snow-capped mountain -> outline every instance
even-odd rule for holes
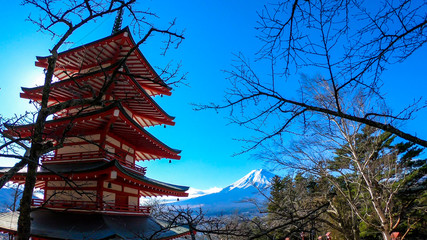
[[[230,191],[236,188],[241,189],[245,189],[251,187],[255,187],[259,189],[263,189],[270,186],[271,182],[271,180],[275,175],[263,169],[258,169],[260,170],[253,170],[242,178],[225,188],[223,189]]]
[[[222,189],[221,191],[194,198],[173,203],[174,205],[194,207],[201,207],[208,215],[229,214],[236,212],[243,213],[253,213],[257,211],[256,206],[252,203],[250,201],[262,202],[266,200],[264,195],[268,193],[269,188],[272,179],[275,175],[263,169],[261,169],[252,171],[242,178]]]
[[[249,200],[254,200],[258,202],[266,201],[264,194],[268,194],[270,184],[272,179],[275,175],[263,169],[262,169],[252,171],[240,179],[224,188],[220,188],[214,187],[207,190],[203,190],[191,188],[189,190],[189,197],[185,200],[181,198],[179,202],[171,203],[175,205],[195,207],[202,207],[204,211],[207,215],[230,214],[235,212],[244,213],[256,213],[257,210],[254,204],[249,202]],[[0,212],[9,211],[14,202],[19,203],[19,201],[22,189],[18,189],[16,193],[16,185],[8,184],[1,189],[0,190]],[[39,198],[43,197],[43,192],[36,191],[33,196]],[[172,201],[176,201],[176,197],[169,199],[164,199],[166,203]]]

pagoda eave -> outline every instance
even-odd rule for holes
[[[151,155],[156,154],[156,158],[163,158],[180,159],[178,155],[181,151],[171,148],[156,138],[144,129],[129,116],[120,104],[113,104],[97,111],[79,115],[78,118],[70,117],[65,117],[49,121],[46,122],[44,133],[46,137],[54,140],[63,138],[66,131],[66,136],[85,136],[89,132],[98,130],[99,131],[105,130],[110,118],[115,118],[108,130],[110,134],[113,134],[132,143],[137,151],[147,151],[147,154]],[[23,125],[21,126],[7,126],[10,134],[25,137],[31,136],[33,129],[33,125]]]
[[[115,88],[105,93],[106,100],[114,102],[114,99],[118,99],[130,108],[133,114],[145,117],[150,121],[146,123],[150,126],[160,124],[174,125],[173,122],[174,117],[169,115],[152,99],[141,85],[133,78],[124,74],[118,74],[118,79],[113,83]],[[51,85],[51,89],[49,103],[51,105],[60,102],[64,102],[73,99],[91,99],[94,95],[99,93],[105,81],[105,74],[111,74],[117,66],[111,66],[110,68],[88,74],[83,75],[66,80],[55,82]],[[33,88],[22,88],[21,97],[39,102],[42,98],[43,87],[37,87]],[[89,88],[84,88],[88,85],[92,86]],[[75,92],[79,92],[78,96]]]
[[[119,162],[115,160],[108,162],[88,163],[79,165],[79,168],[71,168],[66,164],[49,165],[39,170],[37,175],[36,186],[41,188],[45,187],[45,181],[55,181],[62,180],[65,178],[69,179],[70,183],[74,181],[79,181],[99,179],[104,175],[103,179],[109,180],[112,171],[115,171],[118,179],[123,179],[123,184],[139,188],[141,196],[147,197],[148,196],[165,196],[188,197],[188,193],[186,193],[188,187],[170,184],[158,181],[126,169],[125,167],[121,166]],[[26,177],[26,170],[22,170],[11,178],[11,181],[20,184],[24,184]],[[2,175],[9,170],[9,168],[0,169],[0,175]],[[93,188],[87,187],[84,189],[88,190]],[[71,184],[70,189],[74,189]]]
[[[145,58],[137,46],[130,33],[128,28],[126,28],[121,31],[111,36],[69,50],[58,54],[57,67],[55,74],[58,79],[63,80],[69,76],[75,74],[76,70],[84,72],[100,63],[105,63],[113,61],[117,61],[122,58],[128,56],[125,64],[129,63],[129,71],[136,76],[141,75],[153,80],[155,81],[148,81],[144,78],[137,79],[139,83],[150,90],[150,95],[160,95],[158,94],[170,95],[171,88],[162,80]],[[49,56],[44,57],[37,57],[36,65],[45,68],[47,67],[47,60]],[[67,74],[66,72],[67,68],[71,70],[71,72]],[[128,54],[131,49],[133,49],[132,53]],[[136,63],[130,63],[134,61]]]

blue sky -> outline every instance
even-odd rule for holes
[[[233,53],[243,52],[253,59],[253,55],[261,44],[256,38],[256,31],[257,11],[263,8],[264,1],[220,1],[148,1],[151,10],[161,17],[155,21],[164,26],[176,17],[177,29],[185,29],[185,39],[179,49],[170,51],[166,57],[159,56],[159,39],[153,38],[140,48],[151,64],[157,66],[173,60],[182,62],[182,72],[189,72],[187,77],[189,86],[184,86],[174,89],[172,96],[154,99],[171,115],[175,116],[176,125],[165,128],[153,128],[147,129],[169,146],[182,150],[182,160],[169,162],[165,160],[156,161],[143,165],[148,167],[147,176],[163,181],[203,189],[214,187],[223,187],[233,182],[254,169],[265,167],[263,162],[255,159],[248,154],[231,157],[241,150],[242,143],[232,139],[250,136],[251,132],[237,126],[229,125],[226,112],[194,111],[191,103],[221,102],[228,83],[222,70],[229,69],[234,59]],[[48,49],[54,46],[50,36],[36,31],[35,26],[25,20],[31,10],[21,6],[15,1],[9,1],[1,12],[0,63],[3,69],[0,84],[0,113],[9,116],[33,109],[27,100],[19,98],[20,86],[31,87],[41,82],[42,70],[34,66],[35,57],[49,55]],[[426,63],[427,50],[425,46],[402,64],[395,65],[384,73],[384,91],[392,108],[402,107],[417,97],[424,96],[427,89],[427,70]],[[67,46],[64,50],[110,35],[115,15],[101,19],[78,32],[69,39],[74,43]],[[427,114],[425,110],[418,114],[418,118],[402,127],[422,138],[427,138],[426,120]],[[3,159],[2,165],[12,164]],[[123,26],[128,24],[125,19]]]

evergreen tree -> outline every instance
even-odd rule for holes
[[[276,239],[284,239],[285,237],[300,238],[301,231],[313,236],[320,235],[325,232],[325,225],[319,216],[326,211],[328,204],[324,195],[325,189],[320,183],[319,179],[311,175],[299,173],[294,177],[288,176],[281,178],[277,176],[273,178],[271,189],[271,197],[267,207],[268,211],[268,216],[267,220],[271,228],[275,229],[275,235]]]
[[[348,220],[352,219],[351,224],[352,233],[343,233],[357,239],[358,233],[362,238],[379,239],[389,239],[392,232],[398,231],[409,236],[414,228],[419,228],[421,223],[425,223],[425,218],[421,212],[425,212],[426,198],[426,159],[417,159],[423,150],[410,143],[395,143],[397,140],[395,136],[386,132],[380,132],[376,129],[371,127],[364,127],[361,132],[355,134],[351,141],[336,150],[334,159],[328,162],[328,168],[331,173],[328,177],[334,186],[338,195],[334,201],[339,198],[345,199],[347,203]],[[351,223],[342,218],[340,224]],[[417,234],[424,234],[417,229]],[[358,220],[352,220],[356,215]]]
[[[426,239],[426,219],[425,215],[427,199],[427,168],[426,159],[421,158],[423,150],[410,143],[399,143],[395,135],[369,127],[350,129],[355,131],[352,135],[349,127],[342,131],[344,144],[338,144],[331,151],[323,150],[321,155],[313,154],[313,146],[307,147],[306,142],[293,149],[293,164],[286,163],[286,167],[292,167],[300,172],[293,177],[289,176],[282,178],[274,177],[271,189],[271,198],[268,204],[268,221],[278,237],[296,236],[303,231],[310,233],[314,232],[318,236],[331,231],[334,238],[351,240],[368,239],[391,239],[391,232],[400,232],[402,238]],[[320,150],[331,135],[325,134],[323,143],[317,139]]]

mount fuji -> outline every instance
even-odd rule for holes
[[[272,179],[275,175],[267,170],[261,169],[258,170],[254,170],[235,182],[219,191],[219,192],[209,194],[178,202],[172,203],[173,205],[194,208],[201,207],[207,215],[231,214],[237,212],[241,214],[253,214],[257,212],[256,206],[248,200],[253,200],[259,203],[264,202],[266,199],[264,195],[269,195],[269,188]]]
[[[190,189],[191,198],[177,202],[169,203],[175,205],[184,207],[197,208],[201,207],[207,216],[218,215],[222,214],[226,215],[238,212],[241,214],[256,214],[258,211],[255,205],[248,200],[253,200],[259,203],[266,201],[265,195],[269,195],[269,189],[272,179],[276,175],[266,170],[260,169],[258,170],[253,170],[240,179],[224,188],[212,188],[208,190],[204,190]],[[0,191],[0,212],[10,211],[10,206],[12,206],[14,202],[18,203],[23,189],[16,190],[16,186],[12,184],[6,184]],[[33,194],[38,198],[42,198],[43,192],[37,191]],[[14,199],[16,195],[18,199]]]

